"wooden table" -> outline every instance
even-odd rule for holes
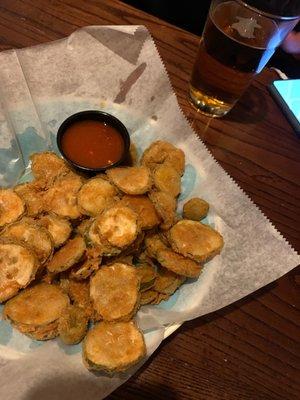
[[[187,85],[199,38],[115,0],[0,0],[0,49],[19,48],[64,37],[79,27],[87,25],[118,24],[143,24],[151,31],[169,74],[180,105],[193,127],[225,170],[231,175],[296,249],[300,252],[300,140],[296,138],[281,111],[267,92],[266,85],[277,77],[273,71],[264,71],[250,88],[234,111],[223,120],[211,120],[196,113],[187,101]],[[299,399],[300,390],[299,359],[299,289],[300,279],[296,270],[239,302],[215,313],[184,324],[173,336],[164,342],[160,348],[133,378],[111,395],[109,399],[136,399],[239,400],[288,400]]]

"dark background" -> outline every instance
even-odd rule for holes
[[[209,8],[210,0],[203,0],[199,1],[195,0],[185,0],[177,4],[171,0],[123,0],[124,2],[153,15],[154,15],[170,23],[197,35],[201,35]],[[278,49],[268,64],[269,68],[273,66],[280,69],[284,72],[291,78],[300,78],[300,61],[289,55],[280,49]],[[294,0],[296,4],[300,4],[300,0]],[[299,30],[299,23],[296,29]],[[272,0],[268,2],[272,3]]]

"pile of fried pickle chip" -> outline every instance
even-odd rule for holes
[[[146,356],[144,337],[133,319],[140,306],[148,304],[157,304],[167,299],[189,278],[198,278],[204,263],[219,253],[223,246],[222,236],[212,228],[200,222],[207,214],[209,206],[207,202],[199,198],[193,198],[184,204],[182,217],[177,215],[177,198],[181,191],[181,180],[185,166],[185,156],[183,151],[164,141],[155,141],[145,150],[139,163],[135,160],[132,166],[116,167],[89,179],[74,171],[63,159],[50,152],[36,153],[31,156],[31,166],[34,180],[14,187],[0,189],[0,302],[5,302],[3,314],[5,319],[9,320],[15,329],[36,340],[48,340],[58,336],[65,344],[75,344],[83,341],[83,363],[89,369],[112,373],[125,370]]]

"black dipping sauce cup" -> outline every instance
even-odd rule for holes
[[[76,113],[67,118],[60,126],[58,130],[57,137],[57,144],[58,148],[62,155],[65,160],[73,166],[73,168],[81,172],[93,175],[100,172],[104,172],[106,169],[118,166],[124,162],[128,156],[129,152],[130,144],[130,136],[126,128],[122,122],[118,119],[112,115],[105,112],[100,111],[96,110],[89,110]],[[123,153],[119,159],[115,162],[98,168],[94,168],[88,167],[78,164],[69,158],[65,153],[62,144],[62,139],[65,133],[69,127],[76,123],[80,121],[88,121],[86,120],[92,121],[91,120],[107,124],[108,125],[117,130],[123,140],[124,148]]]

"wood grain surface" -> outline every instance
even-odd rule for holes
[[[248,90],[232,113],[222,120],[210,119],[197,113],[187,101],[187,85],[199,38],[120,2],[108,0],[0,0],[0,50],[29,46],[64,37],[79,27],[87,25],[140,24],[147,26],[154,38],[161,56],[165,64],[180,105],[192,126],[224,169],[231,175],[293,246],[300,252],[300,143],[280,110],[268,93],[266,85],[278,76],[273,71],[264,71]],[[298,269],[242,300],[213,314],[185,323],[177,332],[167,339],[140,371],[125,384],[107,398],[111,399],[130,399],[245,400],[297,400],[300,395],[300,354],[299,340],[300,336],[299,295],[300,278]]]

